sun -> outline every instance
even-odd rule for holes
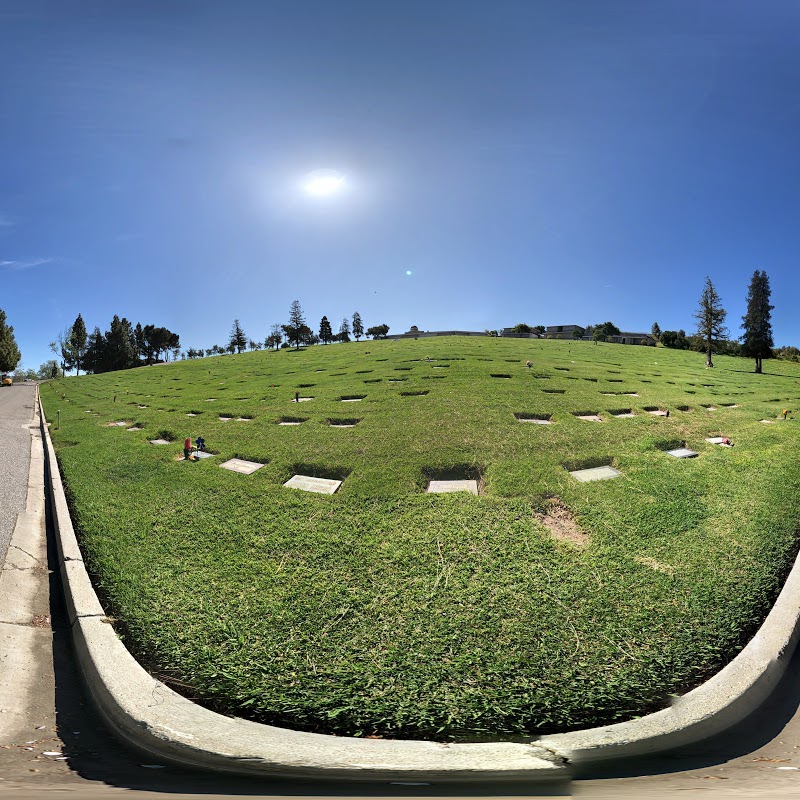
[[[328,169],[320,169],[308,173],[303,180],[302,186],[305,193],[312,196],[319,197],[325,197],[335,195],[341,192],[346,187],[346,180],[344,175],[336,170]]]

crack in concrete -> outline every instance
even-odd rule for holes
[[[12,564],[6,564],[2,567],[2,571],[7,571],[14,570],[22,572],[29,571],[33,571],[40,568],[39,565],[37,565],[30,567],[25,567]]]
[[[9,545],[9,549],[16,549],[23,553],[35,561],[41,563],[41,559],[38,558],[21,547],[12,543]]]
[[[35,624],[33,621],[29,622],[20,622],[14,621],[0,620],[0,626],[10,626],[27,628],[31,628],[36,630],[47,631],[51,630],[50,626],[44,627],[40,625]]]

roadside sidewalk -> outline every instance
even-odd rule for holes
[[[29,427],[31,440],[26,506],[17,518],[0,575],[0,745],[12,740],[25,729],[30,709],[44,692],[52,695],[53,687],[50,653],[52,633],[50,624],[44,490],[44,457],[39,422],[38,404],[34,404]]]

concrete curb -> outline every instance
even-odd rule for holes
[[[712,736],[738,722],[762,704],[786,669],[800,634],[800,556],[794,566],[777,601],[756,636],[731,663],[709,681],[678,699],[671,708],[628,722],[576,732],[543,737],[528,743],[445,744],[417,741],[359,739],[293,731],[220,715],[194,704],[148,674],[128,652],[105,617],[92,586],[77,543],[42,407],[40,414],[62,578],[77,656],[92,698],[112,729],[131,745],[159,759],[191,767],[243,774],[329,779],[457,782],[470,781],[551,781],[569,778],[569,764],[598,763],[671,750]]]

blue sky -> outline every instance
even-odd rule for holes
[[[25,366],[36,367],[50,357],[47,344],[81,312],[88,326],[106,329],[114,314],[176,330],[184,347],[225,343],[234,317],[251,337],[263,339],[273,322],[286,322],[291,301],[298,298],[314,330],[325,313],[334,325],[357,309],[368,326],[387,322],[392,329],[484,329],[516,324],[583,324],[611,320],[625,329],[682,328],[689,330],[706,273],[713,278],[736,336],[752,271],[766,269],[773,288],[775,343],[800,345],[798,286],[800,154],[800,5],[796,2],[670,2],[375,0],[187,2],[136,2],[3,0],[0,17],[0,304],[15,327]],[[325,198],[302,191],[304,176],[316,169],[334,169],[346,177],[344,191]]]

